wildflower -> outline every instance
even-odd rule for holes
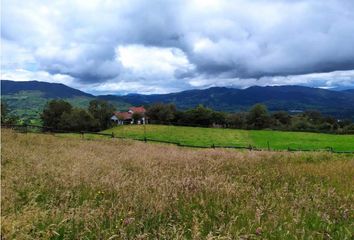
[[[128,225],[134,222],[135,218],[131,217],[129,218],[124,219],[123,224],[124,225]]]
[[[263,228],[259,227],[256,229],[256,235],[261,235],[262,233],[262,229]]]

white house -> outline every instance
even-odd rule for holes
[[[142,116],[140,119],[136,120],[136,124],[145,124],[147,123],[147,119],[145,115],[146,113],[146,111],[144,107],[142,106],[140,107],[130,107],[128,111],[124,112],[115,112],[111,119],[113,121],[119,125],[128,124],[134,124],[133,114],[136,113],[142,114],[140,115]]]

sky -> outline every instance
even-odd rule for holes
[[[243,88],[255,85],[299,85],[324,88],[354,88],[354,0],[232,0],[63,0],[59,1],[47,0],[1,0],[1,79],[20,81],[35,80],[60,83],[94,94],[116,94],[139,93],[147,94],[175,92],[190,89],[220,86]]]

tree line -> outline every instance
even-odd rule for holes
[[[41,119],[43,123],[43,126],[48,127],[48,130],[54,130],[77,131],[98,131],[106,129],[111,127],[111,123],[110,119],[114,111],[116,110],[114,106],[105,101],[101,100],[92,100],[89,104],[88,109],[77,108],[73,107],[70,103],[63,100],[50,100],[46,105],[41,115]]]
[[[194,108],[183,111],[177,109],[175,105],[171,104],[155,103],[147,107],[146,117],[148,118],[149,123],[162,124],[170,124],[190,126],[215,127],[233,128],[240,129],[254,130],[265,129],[296,131],[306,131],[336,133],[354,133],[354,123],[350,120],[338,120],[333,117],[322,115],[319,111],[313,110],[303,112],[298,114],[292,115],[285,111],[269,112],[266,106],[262,104],[257,104],[251,107],[247,112],[228,113],[213,110],[202,105],[199,105]],[[44,126],[51,130],[78,131],[100,131],[111,127],[115,124],[111,120],[112,115],[116,110],[114,106],[108,102],[103,100],[91,100],[87,109],[73,107],[70,103],[63,100],[51,100],[46,105],[40,117]],[[19,118],[10,114],[6,105],[1,101],[1,124],[16,124]],[[133,119],[141,119],[140,114],[133,114]]]
[[[10,114],[10,111],[7,104],[5,102],[1,101],[1,124],[7,124],[12,125],[10,124],[15,124],[19,121],[19,117],[13,114]]]
[[[269,112],[266,106],[262,104],[257,104],[253,106],[246,112],[228,113],[216,111],[201,105],[185,111],[180,111],[172,104],[155,103],[149,107],[146,114],[151,123],[157,123],[187,125],[195,125],[209,127],[221,127],[243,129],[253,129],[257,130],[264,129],[295,131],[307,131],[318,132],[341,133],[354,133],[354,125],[351,120],[338,120],[334,117],[322,115],[319,111],[313,110],[306,111],[295,115],[292,115],[285,111]]]

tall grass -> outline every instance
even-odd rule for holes
[[[352,239],[354,235],[354,162],[353,155],[338,155],[327,153],[284,153],[239,151],[219,149],[202,150],[124,140],[97,140],[93,141],[36,134],[20,134],[5,129],[2,133],[2,181],[1,186],[2,194],[1,235],[6,239]]]

